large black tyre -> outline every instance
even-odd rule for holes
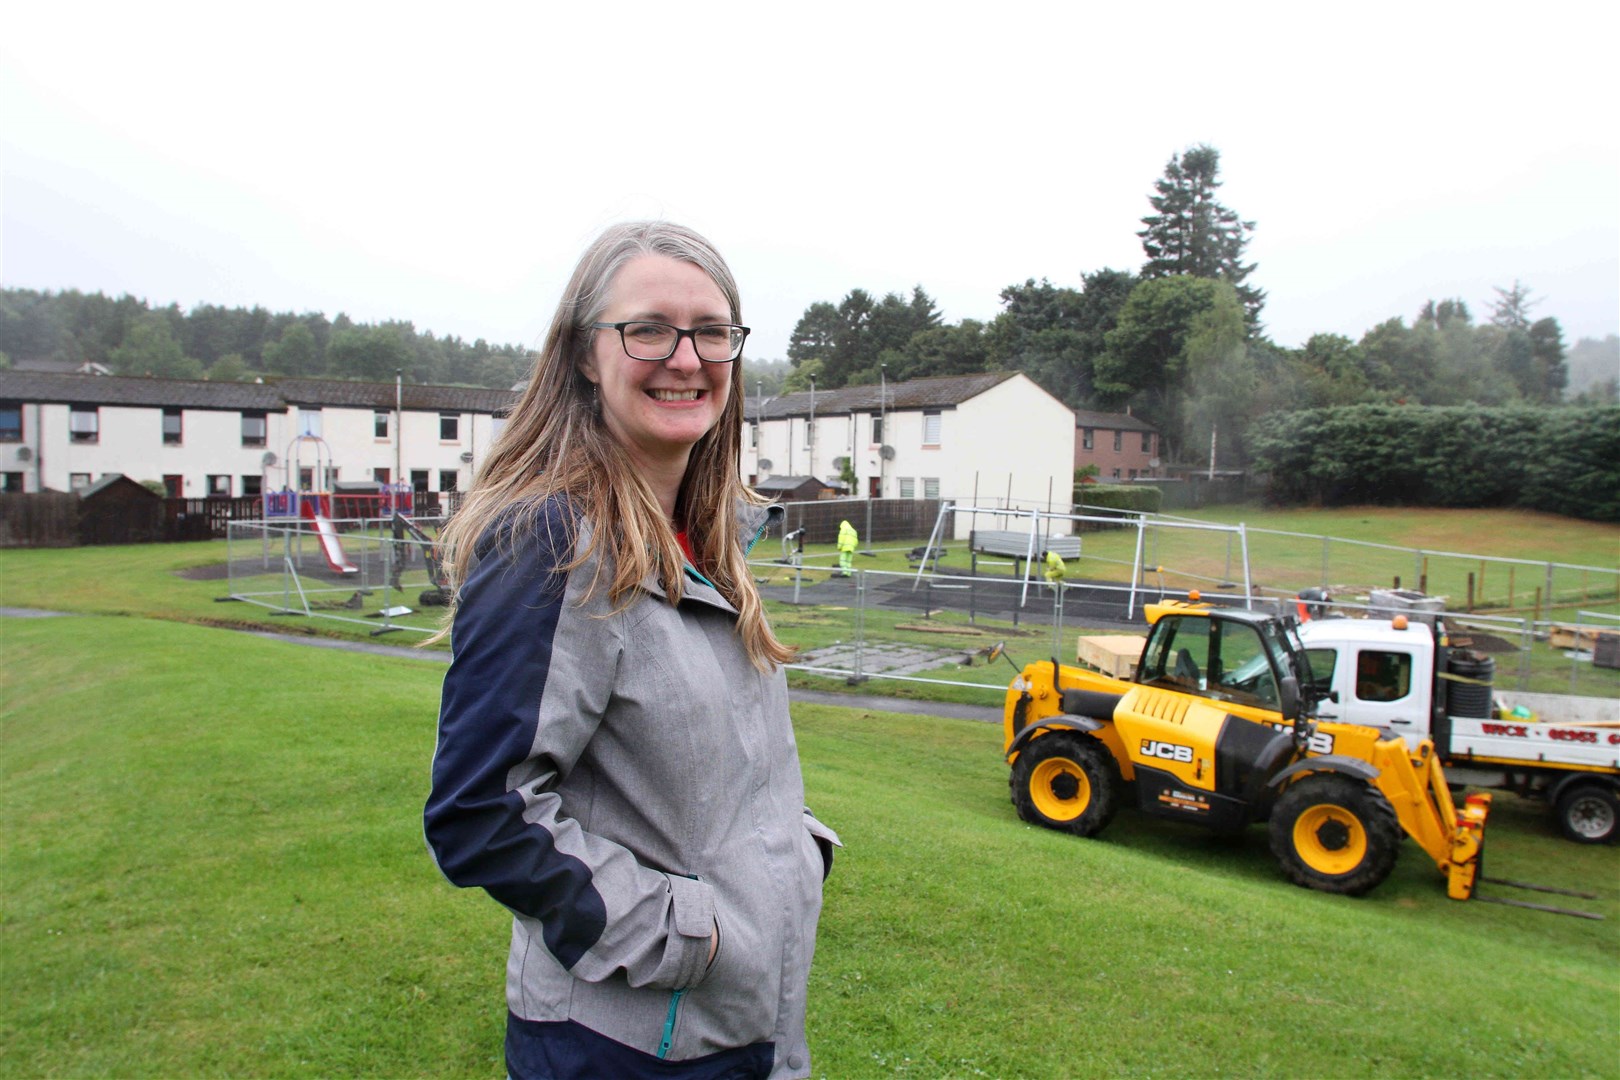
[[[1557,798],[1555,813],[1559,828],[1569,840],[1586,844],[1614,843],[1620,840],[1620,797],[1613,788],[1598,783],[1580,783],[1572,786]]]
[[[1107,749],[1091,737],[1065,732],[1053,732],[1032,739],[1020,752],[1011,772],[1012,799],[1022,820],[1081,836],[1093,836],[1107,825],[1117,809],[1120,781],[1117,767]]]
[[[1402,834],[1394,811],[1384,796],[1367,783],[1338,774],[1320,773],[1310,775],[1287,788],[1273,809],[1269,826],[1270,847],[1287,877],[1296,884],[1326,892],[1359,896],[1380,884],[1394,867]]]

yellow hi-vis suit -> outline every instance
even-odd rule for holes
[[[858,543],[858,535],[856,529],[846,520],[842,520],[840,526],[837,542],[839,554],[839,563],[841,572],[847,575],[851,572],[853,555]]]

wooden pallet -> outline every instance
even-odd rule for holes
[[[1088,635],[1078,638],[1077,661],[1081,664],[1115,678],[1132,679],[1145,639],[1144,635]]]

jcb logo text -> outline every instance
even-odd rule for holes
[[[1143,740],[1141,750],[1144,756],[1190,764],[1193,760],[1193,749],[1189,746],[1168,743],[1152,740]]]

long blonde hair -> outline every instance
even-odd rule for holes
[[[496,522],[513,513],[534,522],[547,498],[565,495],[572,510],[591,527],[588,544],[565,569],[573,569],[600,553],[591,591],[603,586],[604,567],[612,566],[607,595],[615,607],[631,602],[634,587],[655,570],[670,603],[678,603],[683,587],[683,557],[674,530],[652,490],[608,431],[594,403],[593,386],[580,371],[593,337],[590,326],[605,310],[614,278],[628,261],[642,255],[660,255],[695,265],[706,273],[725,296],[733,322],[742,323],[736,280],[717,250],[699,234],[672,223],[652,221],[611,226],[583,253],[557,309],[527,385],[478,472],[461,507],[442,529],[437,541],[454,596],[471,568],[474,546]],[[739,614],[737,631],[752,662],[763,670],[794,655],[771,631],[746,561],[737,508],[763,502],[741,482],[739,472],[744,386],[741,358],[731,363],[729,396],[719,419],[693,446],[677,498],[676,515],[685,525],[698,566]]]

